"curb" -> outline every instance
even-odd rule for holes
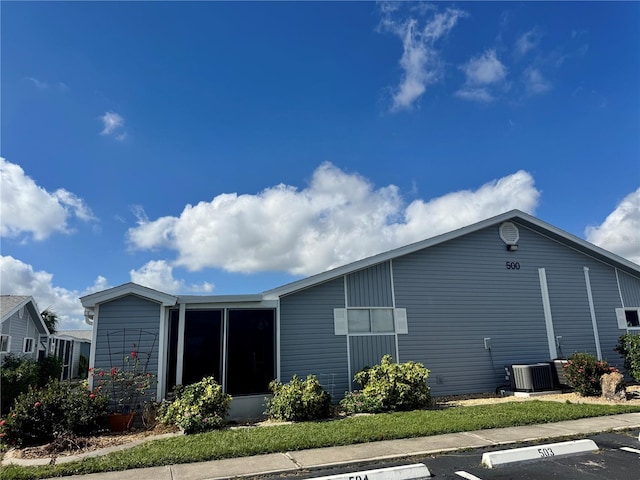
[[[599,448],[593,440],[587,439],[539,445],[484,453],[482,457],[482,465],[490,468],[511,463],[535,460],[541,460],[553,458],[557,456],[563,456],[584,453],[592,451],[597,451]]]

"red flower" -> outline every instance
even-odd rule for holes
[[[91,399],[95,399],[96,397],[97,396],[93,393],[92,392],[89,396]]]
[[[42,403],[38,401],[34,403],[34,407],[39,407],[41,404]]]
[[[0,426],[1,426],[5,425],[6,421],[3,419],[4,420],[0,420]]]
[[[136,350],[131,352],[131,356],[134,360],[136,358],[137,354]]]
[[[117,372],[117,368],[115,367],[114,366],[111,370],[111,373],[110,373],[112,377],[115,376],[116,372]]]

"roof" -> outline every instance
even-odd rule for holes
[[[132,294],[160,303],[164,306],[172,306],[176,304],[178,297],[130,282],[125,284],[98,292],[80,298],[83,307],[92,308],[99,304]]]
[[[57,337],[71,338],[75,340],[91,343],[92,339],[92,330],[65,330],[56,332],[54,336]]]
[[[0,316],[2,320],[11,316],[13,313],[26,304],[31,297],[27,296],[7,295],[0,295]]]
[[[344,275],[436,245],[440,244],[506,221],[511,221],[535,231],[567,246],[633,275],[640,276],[640,266],[621,257],[605,250],[519,210],[512,210],[504,213],[456,230],[379,254],[296,281],[262,293],[265,299],[277,298]]]
[[[49,335],[49,332],[40,313],[40,311],[33,297],[29,296],[7,295],[0,295],[0,311],[1,313],[0,322],[3,322],[10,317],[21,308],[27,308],[39,331],[44,334]]]

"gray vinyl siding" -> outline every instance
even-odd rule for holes
[[[539,268],[545,269],[555,336],[562,336],[558,357],[567,357],[577,351],[597,353],[583,267],[588,267],[602,355],[617,366],[620,359],[613,350],[621,331],[617,329],[615,308],[621,306],[614,268],[524,227],[519,225],[520,238],[517,251],[509,253],[499,236],[498,225],[393,260],[393,269],[396,306],[407,309],[409,335],[398,335],[400,359],[423,362],[431,371],[430,384],[434,395],[440,395],[492,391],[504,382],[504,365],[550,361],[539,276]],[[632,279],[624,278],[625,295],[632,299],[637,293]],[[518,262],[520,269],[506,269],[506,262]],[[489,351],[484,348],[484,337],[491,338]]]
[[[625,307],[640,307],[640,278],[634,277],[618,270],[618,279],[620,287],[620,293]]]
[[[94,367],[109,370],[114,367],[122,367],[125,363],[124,356],[130,356],[131,352],[135,350],[139,356],[141,366],[148,363],[147,371],[157,375],[158,367],[160,305],[155,302],[143,299],[132,294],[100,305],[99,310],[98,327],[95,346],[96,347]]]
[[[594,303],[594,308],[597,321],[602,355],[603,359],[608,361],[612,365],[617,367],[623,372],[623,361],[619,354],[613,350],[619,338],[626,330],[619,330],[616,316],[615,309],[620,307],[620,293],[617,287],[615,268],[592,261],[589,267],[590,280],[591,284]]]
[[[21,319],[19,310],[14,313],[0,325],[0,333],[11,336],[9,354],[26,358],[37,359],[40,333],[37,329],[27,307],[25,305]],[[23,353],[24,341],[26,337],[34,339],[34,352],[29,354]]]
[[[395,335],[368,335],[364,336],[349,336],[350,345],[351,365],[352,377],[359,371],[367,367],[371,367],[380,363],[382,356],[389,354],[396,360]],[[353,389],[361,389],[361,386],[353,381]]]
[[[347,276],[347,298],[349,307],[393,307],[393,302],[392,287],[390,267],[389,261],[352,273]]]
[[[288,382],[294,374],[303,379],[309,374],[315,374],[323,386],[332,396],[335,402],[349,389],[346,336],[334,334],[333,308],[344,308],[345,304],[344,282],[342,277],[335,280],[321,284],[281,298],[280,305],[280,381]]]
[[[491,391],[504,382],[504,367],[511,364],[536,362],[549,360],[549,353],[538,270],[549,263],[541,255],[538,235],[520,227],[519,251],[508,253],[496,226],[393,260],[396,307],[407,309],[409,334],[398,336],[400,358],[404,361],[412,360],[422,362],[431,371],[430,384],[434,395],[441,395]],[[518,262],[520,269],[506,269],[506,262]],[[483,340],[490,337],[491,349],[485,349]]]

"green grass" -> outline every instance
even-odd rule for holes
[[[195,435],[174,437],[150,442],[101,457],[88,458],[82,461],[52,466],[29,467],[7,466],[0,473],[0,480],[22,480],[90,473],[203,461],[252,455],[367,442],[494,428],[536,424],[640,411],[640,407],[617,405],[572,404],[538,401],[528,401],[435,410],[431,410],[352,417],[339,420],[320,422],[310,422],[275,426],[224,430]]]

